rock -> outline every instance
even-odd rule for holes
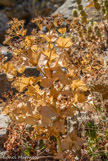
[[[13,0],[0,0],[0,5],[3,6],[13,6],[14,2],[13,4]]]
[[[57,8],[65,2],[65,0],[60,0],[56,1],[52,0],[48,1],[50,0],[37,0],[39,1],[31,0],[17,0],[19,1],[15,0],[14,1],[12,0],[7,1],[9,0],[0,0],[0,6],[5,6],[5,8],[3,8],[1,12],[3,13],[10,19],[14,17],[18,18],[19,19],[27,19],[32,17],[36,17],[40,15],[43,16],[47,16],[54,12]]]
[[[70,19],[68,18],[72,18],[72,10],[78,7],[77,6],[76,0],[65,0],[67,1],[52,14],[62,14],[64,17]],[[95,9],[90,7],[91,8],[87,8],[85,7],[89,4],[87,0],[82,0],[82,3],[88,15],[88,17],[94,18],[96,20],[100,20],[100,16],[99,15]]]
[[[4,92],[10,89],[11,87],[11,83],[9,82],[8,81],[5,73],[0,73],[0,93],[1,95],[3,91]]]
[[[4,160],[5,157],[6,159],[6,152],[3,148],[3,150],[0,149],[0,159]]]
[[[48,28],[45,26],[43,26],[42,30],[45,34],[46,33],[48,32]]]
[[[3,42],[4,38],[4,36],[5,32],[8,27],[7,22],[14,17],[20,19],[24,19],[26,20],[26,24],[28,24],[31,18],[41,16],[48,16],[57,10],[57,8],[65,2],[65,0],[37,0],[39,1],[33,0],[0,0],[0,42]]]
[[[6,151],[4,147],[4,144],[7,139],[8,136],[7,131],[8,126],[10,122],[10,120],[9,116],[5,115],[2,114],[3,103],[0,107],[0,161],[2,158],[2,161],[4,156],[5,158],[6,152]]]
[[[2,14],[3,12],[8,18],[9,19],[13,19],[11,18],[15,17],[19,19],[26,19],[31,16],[30,15],[30,14],[28,10],[24,8],[26,7],[25,6],[23,3],[22,5],[20,4],[18,5],[17,5],[11,8],[12,7],[7,7],[2,10]]]
[[[1,43],[4,39],[4,36],[6,31],[8,27],[8,23],[7,25],[8,20],[7,16],[5,14],[1,13],[0,14],[0,41]]]
[[[26,67],[24,73],[26,77],[28,77],[32,76],[37,77],[41,74],[40,73],[35,67]]]
[[[7,129],[10,122],[9,116],[6,115],[6,116],[2,114],[0,114],[0,147],[2,147],[2,146],[6,140],[7,138]]]
[[[53,13],[56,14],[61,14],[66,18],[71,18],[72,16],[72,11],[75,7],[76,9],[76,0],[66,0],[66,2]]]
[[[9,52],[8,48],[5,46],[1,45],[0,48],[0,54],[3,55],[4,59],[5,58],[7,59],[3,62],[5,63],[11,60],[13,55],[11,52]]]

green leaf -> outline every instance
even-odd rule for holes
[[[27,148],[26,149],[24,152],[27,156],[30,156],[31,152],[31,149],[29,147]]]

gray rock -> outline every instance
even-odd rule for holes
[[[4,150],[0,149],[0,159],[4,160],[5,157],[6,159],[6,151],[3,149]]]
[[[52,14],[61,14],[66,18],[72,18],[72,10],[75,8],[77,8],[77,5],[76,0],[65,0],[67,1]],[[90,7],[91,8],[87,8],[85,7],[89,4],[87,0],[82,0],[82,4],[84,7],[84,8],[86,11],[88,15],[88,17],[94,18],[96,20],[100,20],[100,16],[99,15],[95,9]]]
[[[6,140],[7,138],[7,130],[10,120],[8,116],[6,114],[6,116],[2,114],[0,114],[0,147],[2,147],[2,146]]]
[[[66,2],[53,13],[56,14],[61,14],[66,18],[71,18],[72,16],[72,11],[75,7],[76,9],[76,0],[66,0]]]
[[[8,23],[7,25],[8,20],[7,16],[5,14],[1,13],[0,14],[0,42],[2,42],[4,38],[5,33],[8,27]]]
[[[10,89],[11,87],[11,83],[9,82],[8,81],[5,73],[0,73],[0,93],[1,95],[3,91],[4,92]]]
[[[0,54],[4,56],[2,57],[4,57],[7,59],[3,62],[5,63],[12,59],[13,54],[10,52],[6,46],[0,45]]]

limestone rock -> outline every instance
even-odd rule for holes
[[[8,26],[7,21],[8,23],[8,19],[6,15],[2,13],[0,13],[0,42],[2,42],[4,38],[5,32],[7,30]]]
[[[77,6],[76,0],[65,0],[67,1],[52,14],[61,14],[66,18],[72,18],[72,10],[78,7]],[[94,18],[96,20],[100,20],[100,16],[99,15],[95,9],[90,7],[90,8],[87,9],[86,6],[90,3],[86,0],[82,0],[82,4],[84,7],[84,8],[86,11],[88,15],[88,17]]]

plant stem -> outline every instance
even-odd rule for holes
[[[62,151],[61,143],[60,136],[60,135],[56,137],[58,148],[58,153],[61,153]],[[54,99],[54,107],[56,111],[56,99]],[[62,161],[62,159],[59,160]]]
[[[57,138],[56,136],[58,148],[58,153],[61,153],[62,152],[61,143],[60,136],[58,136]],[[61,158],[60,161],[63,161]]]
[[[59,136],[55,139],[57,139],[58,148],[58,152],[62,152],[61,143],[60,136]]]

